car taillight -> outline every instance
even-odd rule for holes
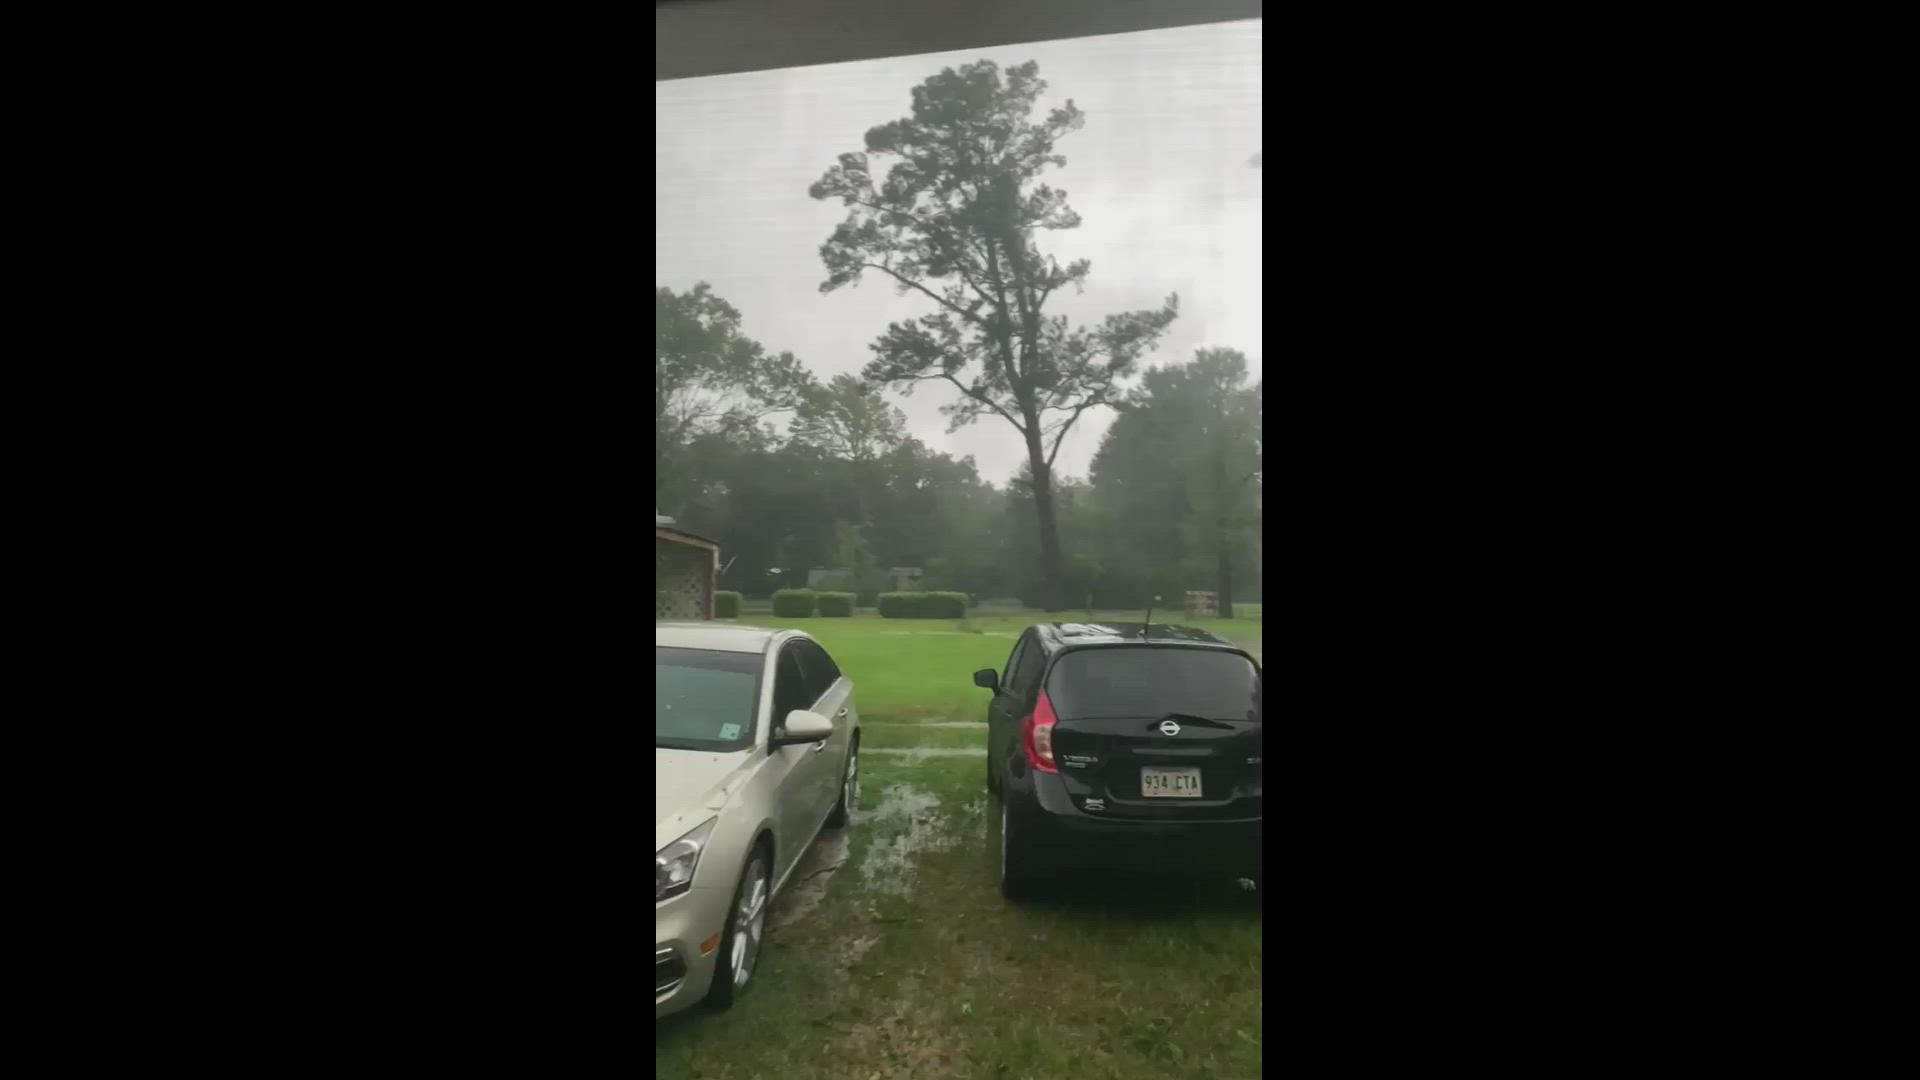
[[[1057,718],[1047,694],[1042,690],[1039,696],[1034,713],[1023,720],[1024,748],[1030,765],[1037,770],[1052,773],[1058,773],[1052,746],[1052,734]]]

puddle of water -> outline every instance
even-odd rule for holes
[[[835,876],[835,870],[846,861],[851,835],[851,829],[825,830],[804,856],[783,891],[774,900],[768,914],[768,923],[773,930],[793,924],[804,917],[820,903]]]
[[[961,825],[977,840],[987,839],[989,835],[986,798],[973,800],[963,808],[961,815]]]
[[[888,755],[888,763],[909,766],[920,764],[932,758],[967,757],[984,759],[987,755],[985,747],[961,748],[919,747],[911,748],[863,748],[862,753],[868,755]]]
[[[877,806],[866,814],[866,822],[873,828],[889,828],[911,824],[914,820],[938,815],[939,799],[929,791],[907,784],[894,784],[889,787]]]
[[[904,894],[910,886],[912,862],[920,853],[942,849],[956,840],[949,816],[941,812],[939,798],[927,790],[906,784],[889,785],[878,805],[856,817],[855,829],[867,829],[873,838],[860,867],[861,885],[877,891]],[[781,929],[802,920],[820,905],[839,870],[847,861],[853,830],[824,830],[802,859],[783,891],[773,901],[768,916],[770,928]],[[894,751],[868,749],[867,754],[888,753],[907,758],[907,765],[932,756],[984,756],[985,750],[950,750],[943,748],[919,748]],[[971,832],[985,826],[985,801],[977,799],[960,808],[957,824]],[[880,938],[850,942],[850,959],[857,959]]]
[[[859,960],[881,940],[880,935],[874,934],[849,940],[842,949],[842,957],[844,966],[849,967]]]
[[[919,854],[941,849],[954,840],[939,809],[939,799],[926,790],[902,784],[889,787],[878,806],[867,815],[866,823],[875,835],[859,867],[862,886],[871,891],[904,895],[911,889],[913,862]]]

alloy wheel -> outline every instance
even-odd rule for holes
[[[767,900],[767,873],[764,856],[757,856],[748,868],[746,881],[741,889],[735,915],[735,929],[729,961],[735,989],[744,987],[750,979],[764,934]]]
[[[843,785],[843,804],[846,810],[846,816],[850,821],[858,805],[859,791],[858,747],[854,746],[849,754],[846,776]]]

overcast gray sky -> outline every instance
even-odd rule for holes
[[[1093,264],[1084,294],[1051,298],[1048,310],[1087,323],[1119,311],[1156,307],[1169,292],[1180,294],[1181,313],[1147,364],[1183,363],[1200,347],[1238,347],[1260,378],[1262,343],[1260,226],[1262,170],[1249,162],[1261,152],[1261,20],[1232,22],[656,83],[656,284],[682,291],[703,280],[742,312],[744,331],[773,351],[792,351],[822,379],[863,368],[887,322],[924,315],[934,304],[922,295],[897,296],[892,285],[871,274],[858,286],[822,295],[819,247],[846,214],[840,203],[809,199],[806,189],[844,152],[862,150],[867,129],[911,113],[910,89],[940,69],[985,58],[1006,67],[1034,59],[1049,86],[1038,110],[1072,98],[1086,116],[1085,126],[1059,142],[1068,165],[1045,174],[1083,218],[1079,229],[1041,234],[1038,243],[1063,263],[1085,256]],[[935,449],[974,457],[984,478],[1002,485],[1025,458],[1019,435],[1004,420],[989,416],[949,436],[937,408],[958,395],[950,386],[925,385],[905,400],[888,390],[914,434]],[[1083,476],[1112,415],[1109,409],[1083,415],[1055,463],[1062,475]]]

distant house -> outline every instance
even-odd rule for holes
[[[911,591],[919,589],[923,573],[921,567],[894,567],[889,569],[888,574],[891,587],[894,591]]]
[[[656,513],[656,620],[713,619],[715,614],[714,593],[719,563],[717,542],[675,527],[674,518]]]

